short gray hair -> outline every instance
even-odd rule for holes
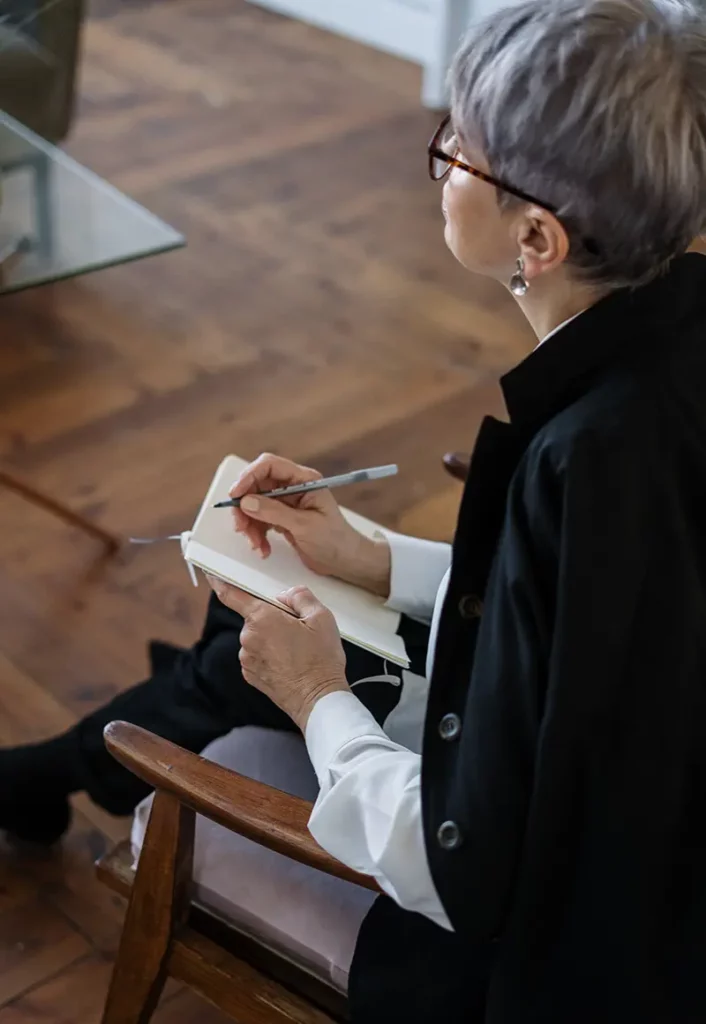
[[[569,261],[583,279],[612,287],[641,285],[655,275],[706,229],[706,21],[699,9],[679,0],[525,0],[493,15],[471,30],[456,56],[451,72],[452,112],[459,134],[480,146],[495,177],[553,206],[570,237]],[[520,202],[499,191],[502,206]]]

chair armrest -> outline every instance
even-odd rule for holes
[[[288,794],[207,760],[137,726],[123,722],[111,722],[104,731],[106,747],[118,761],[153,788],[167,791],[196,812],[259,844],[319,870],[375,891],[380,891],[374,879],[350,869],[322,849],[309,833],[307,824],[313,806],[310,802]]]

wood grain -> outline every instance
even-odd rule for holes
[[[61,914],[100,952],[111,955],[117,950],[125,911],[125,901],[109,891],[95,878],[94,863],[100,857],[127,833],[129,822],[125,819],[113,819],[112,835],[107,835],[83,814],[75,809],[71,831],[60,848],[47,853],[23,851],[23,866],[22,875],[28,886],[41,893],[44,900]],[[9,862],[16,864],[16,858],[7,857]]]
[[[77,121],[66,146],[72,155],[187,234],[186,250],[13,296],[0,301],[0,464],[26,482],[58,496],[113,535],[160,535],[189,527],[215,466],[227,451],[249,457],[269,448],[331,472],[388,461],[401,465],[397,480],[348,490],[345,501],[363,514],[437,539],[451,534],[460,491],[440,466],[443,451],[470,449],[483,414],[502,412],[496,376],[530,349],[532,337],[503,289],[468,276],[443,245],[439,190],[426,177],[424,148],[436,118],[419,108],[419,68],[237,0],[92,0],[85,36]],[[28,742],[52,735],[146,674],[145,644],[152,636],[187,645],[198,635],[207,593],[192,588],[175,547],[168,545],[124,553],[108,565],[96,565],[96,543],[6,490],[0,493],[0,744]],[[0,844],[0,943],[11,943],[10,913],[33,902],[96,950],[52,976],[44,954],[27,952],[27,992],[0,1004],[0,1024],[95,1024],[101,1011],[123,911],[121,899],[93,880],[91,862],[127,829],[80,797],[74,801],[74,826],[62,850],[38,857]],[[154,1018],[186,1023],[225,1018],[172,987]]]
[[[119,948],[102,1018],[103,1024],[147,1024],[151,1019],[168,977],[168,967],[176,931],[188,915],[191,899],[192,887],[195,814],[172,795],[160,789],[155,795],[138,866],[132,888]]]
[[[223,1013],[214,1006],[208,1003],[191,990],[183,990],[173,997],[163,999],[152,1019],[152,1024],[186,1024],[192,1022],[196,1024],[224,1024],[226,1019]]]
[[[119,761],[161,793],[173,795],[186,806],[223,826],[287,857],[374,891],[380,891],[377,883],[370,877],[354,871],[332,857],[314,841],[307,827],[313,803],[281,791],[200,757],[136,726],[123,722],[113,722],[105,729],[106,746]]]
[[[94,523],[85,516],[78,513],[60,501],[57,497],[40,491],[15,474],[0,468],[0,487],[4,488],[20,495],[24,500],[34,504],[44,511],[55,516],[75,529],[82,530],[99,542],[102,547],[104,557],[111,557],[119,551],[122,545],[121,539]]]
[[[60,915],[42,900],[35,897],[0,915],[0,1005],[12,1000],[34,984],[37,977],[49,976],[62,970],[83,957],[90,949],[88,942]]]
[[[246,1021],[250,1024],[334,1024],[328,1015],[268,978],[242,960],[236,959],[203,937],[188,931],[175,946],[170,966],[176,977],[210,999],[236,1021]]]
[[[3,1006],[0,1012],[1,1024],[95,1024],[99,1019],[110,975],[111,963],[97,954],[90,954],[60,973],[48,976],[16,999]]]

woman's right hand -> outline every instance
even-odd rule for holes
[[[385,597],[389,594],[390,566],[390,550],[386,539],[373,540],[364,536],[348,523],[330,491],[323,489],[283,498],[271,499],[260,497],[257,493],[321,479],[320,472],[266,452],[246,467],[230,489],[230,497],[242,499],[240,508],[233,508],[235,529],[246,537],[252,548],[266,559],[272,551],[267,532],[272,529],[281,533],[297,552],[305,565],[316,573],[335,576]]]

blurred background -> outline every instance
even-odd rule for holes
[[[65,519],[67,510],[112,537],[155,536],[188,529],[221,456],[275,451],[328,472],[398,461],[398,478],[347,490],[343,503],[392,527],[424,536],[450,539],[462,487],[441,466],[444,451],[470,451],[483,414],[503,414],[496,378],[532,347],[528,332],[503,290],[458,268],[444,246],[439,188],[427,178],[425,148],[444,107],[444,69],[464,21],[481,10],[453,0],[279,0],[258,4],[232,0],[1,0],[0,16],[0,746],[49,736],[146,673],[145,643],[153,636],[187,645],[198,631],[207,595],[193,590],[175,543],[124,551],[103,559],[100,537]],[[61,852],[41,856],[0,846],[0,1023],[83,1023],[98,1019],[124,908],[93,880],[92,861],[128,828],[79,798],[74,827]],[[211,1023],[223,1018],[174,986],[154,1020]]]

